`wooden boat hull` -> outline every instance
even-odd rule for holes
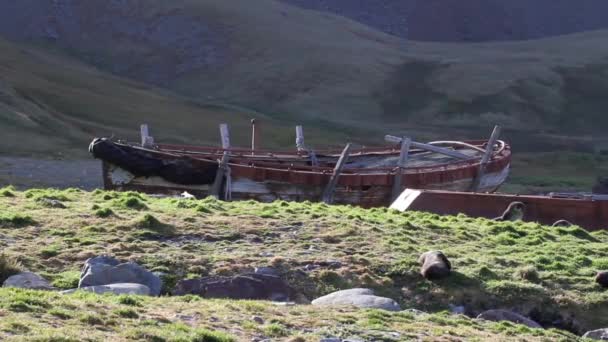
[[[190,155],[182,155],[150,150],[121,144],[102,145],[113,151],[112,154],[95,155],[103,161],[103,176],[105,188],[113,190],[132,190],[150,193],[177,194],[187,191],[198,197],[209,196],[212,182],[210,176],[217,171],[218,162],[208,159],[200,159]],[[320,201],[326,186],[330,181],[332,168],[280,167],[259,167],[254,164],[230,164],[230,195],[233,200],[253,199],[266,202],[277,200],[298,201]],[[349,204],[367,207],[386,206],[390,205],[396,169],[373,169],[369,170],[348,170],[339,176],[333,198],[335,204]],[[410,187],[459,191],[468,191],[479,169],[479,162],[474,160],[420,168],[408,168],[402,178],[403,188]],[[507,179],[510,165],[510,150],[506,149],[498,156],[489,162],[479,188],[483,192],[493,192]],[[177,165],[184,170],[180,179]],[[129,158],[136,160],[136,165],[130,165]],[[201,177],[195,181],[191,180],[197,176]]]
[[[564,198],[545,196],[530,196],[499,194],[488,194],[422,190],[407,190],[393,203],[392,208],[403,211],[408,210],[429,212],[444,215],[456,215],[461,213],[473,217],[494,218],[500,216],[510,203],[517,201],[524,203],[526,207],[524,217],[525,221],[537,222],[547,225],[551,225],[560,220],[565,220],[589,230],[608,229],[608,197],[604,196],[573,198]]]

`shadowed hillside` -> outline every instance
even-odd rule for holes
[[[308,9],[325,11],[348,17],[378,29],[387,33],[414,40],[427,41],[485,41],[508,40],[525,40],[574,33],[589,30],[608,28],[608,2],[601,0],[537,0],[533,1],[525,0],[395,0],[370,1],[366,0],[281,0]]]
[[[33,98],[41,105],[50,106],[56,113],[83,121],[92,120],[100,124],[134,128],[148,116],[159,118],[156,124],[182,140],[215,141],[216,122],[223,120],[237,125],[236,132],[245,132],[249,113],[264,113],[263,122],[279,138],[264,137],[265,146],[292,144],[293,129],[274,131],[274,125],[293,127],[294,123],[303,123],[313,135],[306,138],[315,143],[343,141],[349,137],[355,141],[379,143],[385,133],[410,134],[417,138],[448,136],[455,138],[486,136],[492,124],[499,123],[506,127],[508,136],[524,150],[533,146],[578,146],[578,137],[602,134],[608,119],[605,115],[608,65],[607,31],[599,31],[526,42],[468,44],[407,42],[342,17],[301,9],[271,0],[250,1],[182,0],[169,2],[157,0],[112,2],[30,1],[0,4],[2,20],[0,32],[11,39],[72,56],[61,57],[60,68],[48,63],[15,64],[5,59],[3,66],[12,70],[11,79],[3,75],[5,91],[23,101]],[[78,89],[95,89],[96,102],[60,89],[64,86],[74,87],[71,79],[56,78],[56,86],[49,86],[48,79],[29,77],[33,70],[51,74],[62,68],[90,70],[76,77],[86,84],[102,79],[96,86],[78,84]],[[181,105],[162,109],[143,97],[142,92]],[[226,110],[201,112],[200,103],[221,105],[242,116],[226,116]],[[163,91],[105,75],[99,70],[169,90]],[[24,79],[39,92],[32,98],[32,91],[16,93]],[[139,88],[138,96],[127,96],[114,81],[122,86]],[[562,136],[575,137],[575,142],[560,143]],[[16,47],[4,43],[3,49],[9,51]],[[197,125],[205,121],[202,135]]]
[[[180,97],[170,92],[106,74],[64,55],[26,46],[20,46],[0,40],[0,118],[0,154],[32,154],[69,157],[86,156],[86,148],[92,137],[100,135],[136,139],[139,132],[139,125],[144,122],[150,123],[153,134],[167,141],[218,143],[217,124],[226,120],[233,122],[233,130],[242,133],[249,131],[248,124],[251,115],[266,119],[261,115],[232,108],[201,104],[189,99]],[[276,135],[274,143],[281,140],[281,135]],[[266,120],[269,128],[273,127],[270,120]]]

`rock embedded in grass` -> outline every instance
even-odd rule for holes
[[[351,305],[360,308],[372,308],[381,309],[389,311],[400,311],[401,309],[398,303],[392,299],[384,297],[375,296],[373,290],[364,288],[358,288],[352,289],[334,292],[322,297],[316,299],[312,301],[312,304],[316,306],[330,306]]]
[[[39,275],[31,272],[24,272],[17,274],[10,277],[3,283],[3,287],[7,287],[27,289],[42,290],[52,290],[54,289],[50,282],[45,279]]]
[[[597,273],[595,280],[598,284],[605,288],[608,288],[608,271],[601,271]]]
[[[254,273],[257,274],[261,274],[275,276],[279,276],[280,274],[279,270],[275,269],[277,268],[269,267],[257,267],[254,269]]]
[[[141,284],[131,283],[118,283],[116,284],[102,285],[82,287],[77,289],[66,290],[61,292],[63,294],[71,294],[77,291],[81,291],[92,292],[98,294],[112,293],[118,295],[138,295],[147,296],[151,294],[150,288],[146,286]]]
[[[599,329],[591,331],[586,332],[583,336],[583,338],[585,338],[595,340],[607,340],[608,342],[608,328],[603,328],[605,329]]]
[[[493,310],[490,310],[483,312],[476,317],[480,319],[497,322],[504,321],[508,321],[519,324],[525,325],[531,328],[535,328],[542,329],[541,325],[526,317],[517,313],[506,310],[497,309]]]
[[[65,209],[66,207],[61,201],[54,199],[43,198],[45,197],[38,199],[38,203],[43,206],[49,208],[61,209]]]
[[[420,272],[423,277],[429,280],[436,280],[448,277],[451,272],[451,264],[447,257],[440,251],[430,251],[423,254],[419,257],[418,261],[421,265],[421,269]]]
[[[162,280],[156,275],[134,262],[120,263],[117,259],[106,256],[101,256],[87,260],[82,272],[79,284],[79,288],[91,286],[116,284],[121,283],[135,283],[147,286],[150,290],[150,294],[154,296],[160,295],[162,287]]]

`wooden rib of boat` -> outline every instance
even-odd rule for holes
[[[222,184],[223,193],[235,200],[253,199],[266,202],[280,199],[291,201],[321,201],[325,190],[334,176],[336,187],[332,189],[333,203],[358,205],[366,207],[387,206],[392,202],[394,192],[393,185],[399,173],[402,186],[400,190],[408,187],[462,191],[469,191],[479,172],[487,141],[453,142],[440,142],[436,144],[465,157],[457,160],[444,154],[415,149],[410,151],[407,167],[403,168],[398,167],[401,147],[397,145],[381,148],[352,150],[344,167],[338,175],[333,175],[341,153],[334,151],[318,151],[313,155],[303,151],[285,152],[213,148],[173,145],[155,145],[151,147],[111,141],[106,139],[95,139],[90,146],[90,152],[103,162],[103,179],[105,188],[113,190],[132,190],[150,193],[179,194],[185,191],[199,197],[209,196],[217,175],[223,175]],[[477,188],[480,192],[494,192],[508,177],[511,158],[510,146],[498,140],[493,149]],[[228,174],[218,173],[219,162],[223,155],[228,155]]]
[[[426,190],[406,189],[390,208],[402,211],[408,210],[429,212],[441,215],[450,215],[465,214],[472,217],[479,217],[492,218],[500,216],[510,203],[518,201],[525,204],[524,221],[538,222],[547,225],[551,225],[560,220],[566,220],[588,230],[608,229],[608,195],[585,195],[551,194],[547,196],[538,196],[472,193]]]

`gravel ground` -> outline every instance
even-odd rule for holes
[[[53,160],[29,158],[0,157],[0,186],[13,185],[19,188],[44,187],[63,188],[75,187],[89,190],[102,187],[101,168],[101,163],[97,160]]]

